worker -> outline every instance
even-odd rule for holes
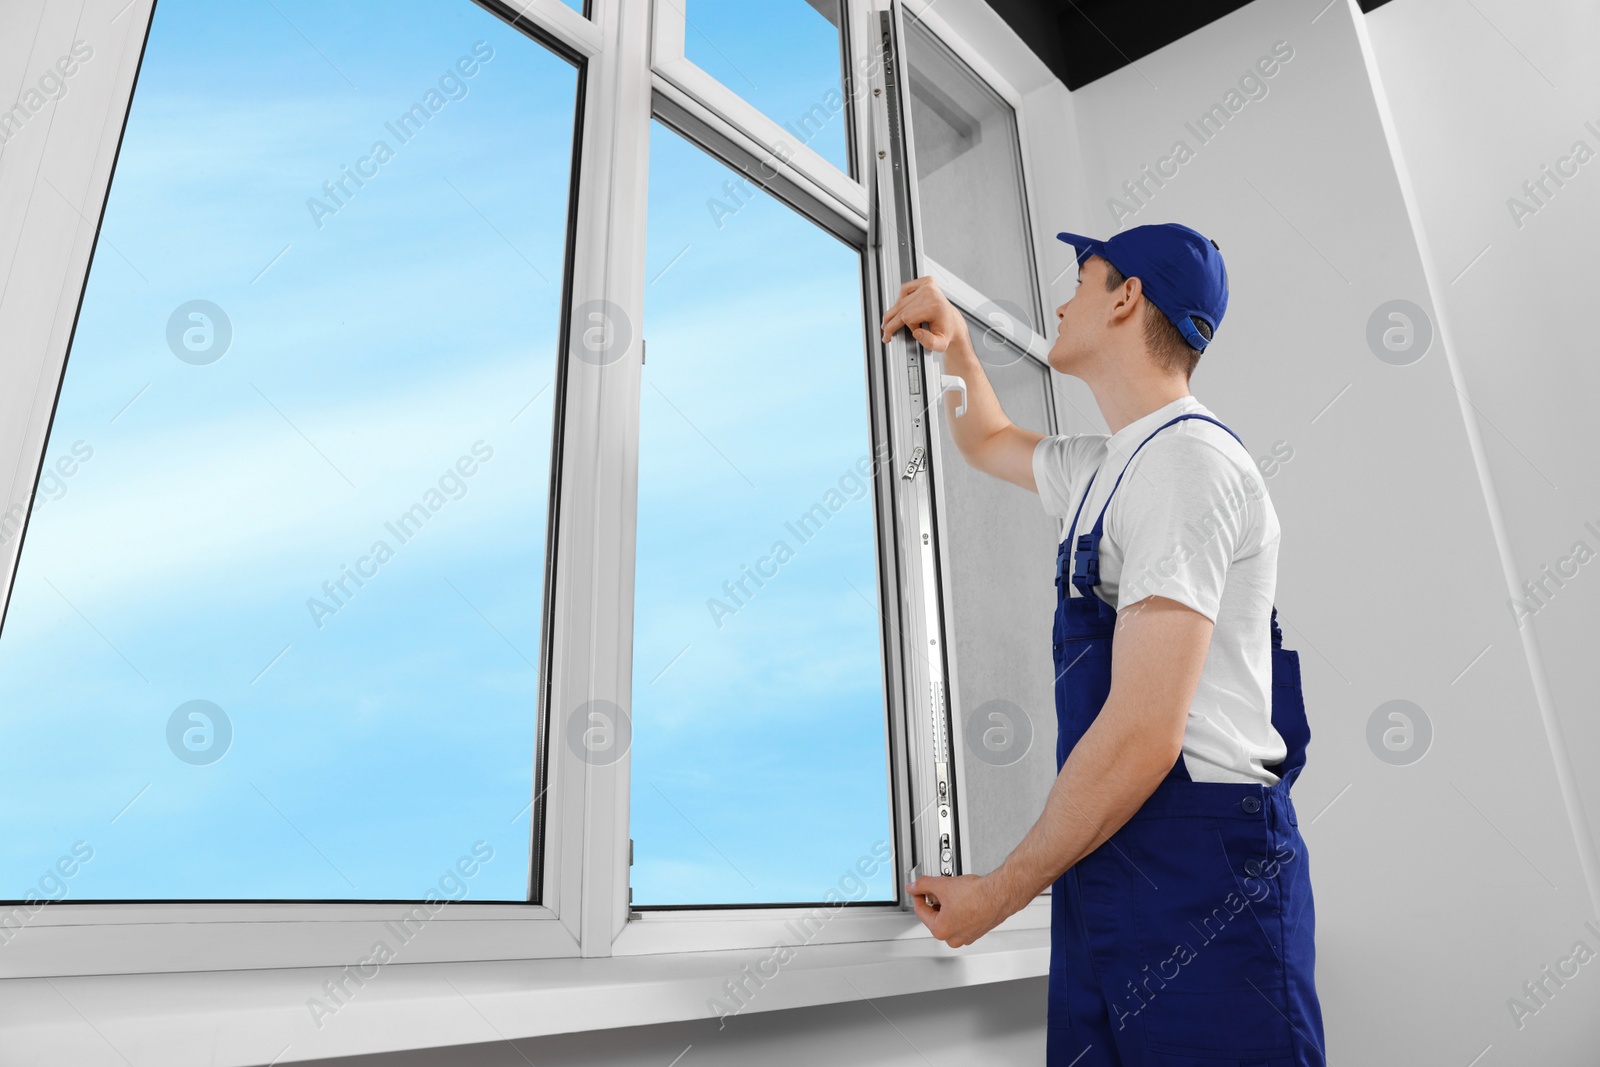
[[[1228,300],[1227,274],[1218,244],[1186,226],[1163,224],[1134,227],[1105,240],[1059,234],[1077,253],[1078,289],[1056,312],[1058,328],[1048,365],[1087,383],[1111,434],[1042,435],[1010,423],[985,375],[963,317],[928,276],[906,284],[881,324],[885,341],[903,327],[968,385],[966,414],[946,408],[951,435],[968,464],[1038,494],[1046,512],[1069,522],[1058,550],[1053,638],[1058,772],[1040,817],[999,868],[985,875],[920,876],[907,886],[917,914],[936,938],[953,947],[968,946],[1051,888],[1047,1053],[1049,1067],[1324,1067],[1324,1034],[1314,979],[1314,915],[1309,860],[1290,793],[1309,742],[1297,653],[1283,648],[1274,602],[1280,526],[1257,466],[1237,436],[1189,392],[1190,374],[1221,322]]]

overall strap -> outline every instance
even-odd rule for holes
[[[1067,595],[1063,585],[1063,580],[1071,560],[1071,547],[1074,542],[1078,520],[1081,515],[1094,481],[1098,474],[1098,469],[1091,477],[1072,519],[1067,535],[1058,548],[1058,555],[1055,580],[1058,591],[1058,599]]]
[[[1077,536],[1076,558],[1071,577],[1072,583],[1085,595],[1091,595],[1092,586],[1100,585],[1098,545],[1103,536],[1104,519],[1115,493],[1133,460],[1141,449],[1163,430],[1179,422],[1189,419],[1202,419],[1221,427],[1243,445],[1242,439],[1223,423],[1209,416],[1197,413],[1189,413],[1175,417],[1153,431],[1134,449],[1107,498],[1091,532]]]

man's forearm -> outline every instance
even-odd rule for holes
[[[1044,811],[1025,837],[992,875],[1008,915],[1024,907],[1078,861],[1091,852],[1130,819],[1159,784],[1178,755],[1166,745],[1152,743],[1148,732],[1116,715],[1109,702],[1072,750],[1052,787]]]

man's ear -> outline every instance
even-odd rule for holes
[[[1138,277],[1126,278],[1123,283],[1113,294],[1113,302],[1110,312],[1112,323],[1118,323],[1131,317],[1137,308],[1139,298],[1142,294],[1142,283]]]

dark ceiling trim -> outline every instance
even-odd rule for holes
[[[994,9],[1072,91],[1134,62],[1246,5],[1251,0],[1141,0],[1136,4],[1125,0],[987,0]],[[1362,11],[1370,12],[1389,0],[1359,0]]]

